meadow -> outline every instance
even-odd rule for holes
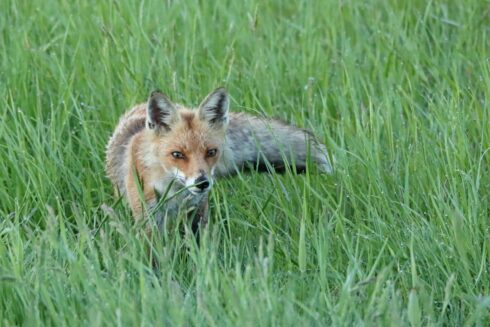
[[[1,0],[0,9],[0,325],[109,326],[478,326],[490,325],[490,105],[490,2],[481,0],[266,1],[71,1],[65,0],[31,1]],[[336,172],[332,175],[318,174],[313,167],[301,175],[291,171],[281,175],[250,172],[219,180],[211,192],[211,219],[198,244],[192,234],[169,229],[161,239],[148,242],[140,225],[134,224],[126,202],[116,198],[104,171],[104,148],[121,114],[135,104],[144,102],[152,89],[159,88],[177,102],[196,106],[209,91],[222,84],[231,92],[231,110],[284,119],[314,131],[336,157]],[[161,265],[154,269],[145,249],[151,245]]]

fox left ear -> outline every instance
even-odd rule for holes
[[[222,126],[226,126],[228,122],[229,99],[227,91],[223,88],[218,88],[209,94],[205,99],[199,106],[199,118],[202,120],[207,122],[211,125]]]
[[[158,130],[162,128],[167,131],[169,131],[176,118],[176,109],[174,104],[159,90],[156,90],[151,93],[147,106],[147,117],[146,124],[147,128],[152,129]]]

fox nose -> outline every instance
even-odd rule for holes
[[[210,185],[210,183],[207,177],[205,176],[201,176],[197,178],[195,182],[195,186],[202,191],[206,190]]]

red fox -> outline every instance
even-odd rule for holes
[[[122,117],[107,145],[106,171],[117,192],[127,199],[136,220],[146,216],[151,211],[160,229],[166,220],[182,212],[193,217],[193,229],[207,223],[208,209],[208,193],[213,185],[215,177],[229,175],[248,166],[252,168],[274,167],[282,170],[288,165],[293,165],[299,170],[305,170],[308,155],[321,171],[332,173],[332,165],[325,146],[318,141],[312,133],[277,120],[264,119],[241,113],[229,113],[229,97],[225,88],[218,88],[209,94],[197,108],[190,109],[172,102],[159,91],[152,92],[147,102],[136,106]],[[163,197],[164,204],[159,208],[159,200]]]

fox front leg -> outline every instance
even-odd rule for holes
[[[207,194],[193,213],[191,213],[192,219],[192,230],[194,234],[198,237],[199,235],[199,230],[203,228],[207,225],[208,219],[208,199]]]

